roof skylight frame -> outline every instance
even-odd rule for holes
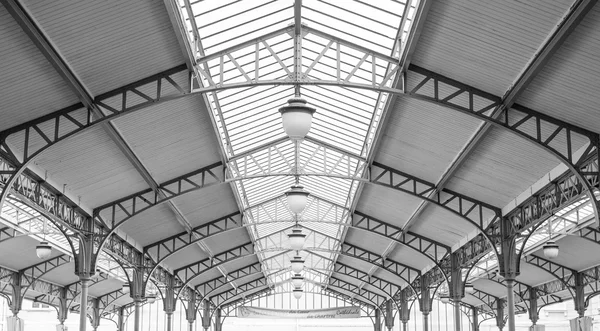
[[[188,31],[190,39],[199,49],[198,56],[218,52],[256,37],[271,34],[255,47],[260,50],[260,79],[282,79],[293,70],[293,48],[288,37],[277,31],[291,31],[289,23],[294,23],[293,15],[285,15],[293,5],[293,0],[278,2],[276,13],[266,13],[266,8],[275,5],[274,1],[261,4],[247,2],[231,1],[225,4],[210,0],[192,3],[187,0],[179,0],[182,8],[188,3],[188,13],[182,14],[186,20],[190,15],[197,19],[207,14],[218,19],[205,23],[187,21],[188,29],[195,25],[199,31]],[[209,92],[209,104],[228,157],[233,159],[231,169],[241,173],[239,161],[234,160],[239,154],[251,151],[270,141],[275,142],[285,137],[279,125],[276,109],[284,104],[287,96],[293,96],[292,87],[257,86],[253,87]],[[330,86],[307,86],[299,88],[302,93],[314,97],[314,102],[320,110],[313,121],[313,128],[306,139],[326,140],[341,150],[367,158],[371,146],[370,142],[380,124],[380,115],[388,95],[372,91]],[[347,8],[343,8],[330,1],[304,0],[303,9],[307,9],[302,17],[313,20],[313,25],[323,26],[338,38],[358,41],[358,45],[364,48],[375,48],[387,54],[395,55],[398,29],[393,27],[402,25],[406,4],[399,1],[388,0],[384,4],[391,8],[385,9],[360,1],[353,1]],[[283,190],[289,186],[290,180],[284,176],[238,180],[234,185],[242,199],[245,208],[280,197]],[[242,47],[234,52],[241,57],[238,62],[224,56],[214,58],[201,68],[219,81],[236,82],[252,77],[253,51]],[[302,183],[313,187],[314,194],[320,195],[336,204],[350,206],[357,192],[358,182],[354,180],[307,176]],[[388,76],[389,66],[371,62],[370,58],[358,56],[354,49],[338,45],[343,62],[339,73],[368,83],[370,78],[362,68],[352,69],[359,62],[377,69],[374,74],[379,81]],[[309,78],[317,80],[336,68],[326,66],[321,68],[313,67],[322,52],[327,33],[314,34],[315,29],[312,34],[305,35],[302,69],[311,71]],[[390,34],[387,38],[384,33],[352,23],[352,19],[343,19],[344,15],[360,20],[369,20],[363,12],[378,11],[395,18],[394,22],[380,24],[379,20],[370,20],[376,25],[380,26]],[[323,8],[329,8],[341,25],[347,25],[349,33],[325,24],[316,23],[314,16],[323,15]],[[246,99],[254,93],[266,95],[270,102],[258,106]],[[332,222],[323,225],[327,233],[342,234],[344,226],[337,226]],[[353,163],[355,178],[365,175],[365,162]],[[300,155],[307,160],[316,150],[303,148]],[[383,44],[371,44],[372,34],[388,41]],[[242,26],[245,33],[239,33],[231,38],[226,37]],[[340,216],[338,223],[349,222],[348,214]],[[280,162],[277,169],[284,171],[288,166]],[[264,115],[254,115],[258,109],[263,109]],[[313,172],[317,169],[309,164],[306,169]],[[236,24],[226,26],[228,21],[237,20]],[[257,231],[250,231],[253,237],[259,237]],[[199,12],[203,5],[207,9],[205,13]],[[349,132],[358,138],[348,139]],[[323,61],[332,57],[324,53]],[[236,8],[243,8],[239,13],[235,13]],[[274,55],[268,62],[268,54]],[[283,19],[275,18],[278,13]],[[257,125],[261,118],[264,123]]]

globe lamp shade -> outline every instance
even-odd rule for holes
[[[156,295],[152,294],[150,296],[149,294],[146,298],[148,304],[153,304],[156,300]]]
[[[306,235],[302,233],[302,229],[294,229],[293,228],[292,233],[288,234],[288,237],[290,241],[290,245],[292,249],[298,251],[303,249],[305,243],[305,239]]]
[[[440,295],[440,301],[445,304],[448,303],[449,303],[450,299],[448,295]]]
[[[295,140],[302,140],[307,134],[311,127],[313,114],[316,112],[316,109],[306,105],[306,100],[299,98],[293,98],[288,100],[288,105],[280,108],[279,111],[282,116],[282,122],[284,130],[290,139]]]
[[[52,248],[47,241],[41,241],[36,247],[36,254],[39,259],[46,259],[50,257],[52,252]]]
[[[474,287],[472,283],[465,283],[465,292],[469,294],[475,293],[474,292]]]
[[[302,297],[303,291],[301,288],[296,288],[293,290],[293,294],[296,299],[300,299]]]
[[[302,286],[304,279],[304,277],[299,274],[295,274],[292,278],[292,283],[295,288],[299,288]]]
[[[543,250],[545,257],[549,258],[550,259],[555,258],[558,256],[559,252],[559,246],[553,241],[549,241],[544,245],[543,246]]]
[[[297,214],[302,212],[306,206],[309,193],[303,190],[303,187],[298,185],[293,185],[289,191],[285,193],[287,198],[287,202],[290,209],[293,213]]]
[[[296,274],[300,273],[303,269],[304,265],[304,261],[301,256],[296,256],[290,261],[291,263],[291,267],[293,272]]]
[[[130,292],[130,285],[126,283],[127,284],[123,284],[121,291],[125,294],[129,294]]]

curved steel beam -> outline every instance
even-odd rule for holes
[[[18,271],[19,279],[20,277],[21,296],[20,301],[24,297],[29,288],[33,286],[36,281],[49,272],[63,265],[70,263],[72,260],[70,256],[64,254],[58,256],[31,266],[22,269]],[[25,287],[21,286],[25,285]]]
[[[521,261],[525,262],[531,265],[535,266],[551,275],[560,282],[562,283],[569,292],[572,298],[575,299],[575,294],[573,290],[575,283],[575,279],[578,272],[574,270],[545,259],[534,255],[529,255],[524,257]]]
[[[149,275],[151,275],[157,266],[167,258],[198,242],[211,236],[221,234],[247,226],[252,226],[255,224],[242,224],[242,216],[239,212],[217,219],[194,228],[191,233],[184,232],[159,241],[144,247],[144,253],[150,258],[155,257],[155,266],[150,269]],[[350,227],[356,229],[373,233],[384,238],[389,239],[424,256],[438,267],[447,280],[446,273],[438,261],[447,255],[449,251],[449,247],[428,239],[413,233],[403,233],[401,229],[387,223],[374,219],[367,215],[357,212],[356,214],[360,216],[360,219],[353,218],[351,224],[347,224],[335,223],[341,226]],[[267,221],[259,224],[266,224],[272,222]],[[194,238],[193,234],[198,234]]]

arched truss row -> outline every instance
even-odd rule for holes
[[[260,252],[255,250],[254,242],[249,242],[213,256],[177,269],[174,272],[181,281],[178,285],[177,297],[179,297],[184,289],[192,281],[209,270],[226,263],[251,256],[254,256]],[[409,283],[420,275],[420,271],[395,261],[388,259],[385,260],[379,255],[350,244],[343,244],[340,251],[323,250],[354,258],[356,258],[387,270],[406,282]],[[291,250],[277,248],[283,252],[287,252]]]
[[[394,295],[402,289],[399,286],[392,283],[376,276],[370,275],[368,273],[339,262],[337,262],[333,267],[333,271],[369,284],[370,285],[377,288],[387,295],[393,300]],[[406,286],[411,286],[408,282]]]
[[[79,207],[42,179],[29,171],[24,171],[14,186],[9,199],[15,198],[31,207],[44,216],[64,235],[70,246],[74,255],[76,251],[71,238],[83,233],[91,217]],[[101,248],[116,261],[129,267],[137,266],[140,262],[145,265],[151,261],[143,257],[141,252],[127,241],[117,235],[108,236],[109,232],[105,225],[98,222],[91,222],[92,230],[96,234],[95,241],[96,254],[100,253]],[[0,180],[4,180],[2,168],[10,167],[3,155],[0,154]],[[164,275],[168,272],[158,266],[159,274]],[[4,235],[9,234],[12,230],[3,231]]]
[[[95,309],[99,309],[99,317],[110,311],[111,306],[112,307],[114,302],[128,295],[119,290],[108,293],[96,298],[90,297],[90,300],[88,300],[88,306],[87,308],[88,314],[94,316],[90,313]],[[77,304],[69,309],[73,312],[80,312],[81,305]],[[97,304],[94,302],[97,301]]]
[[[346,295],[341,294],[340,290],[348,291],[348,288],[354,286],[338,279],[335,284],[329,283],[306,282],[302,292],[309,293],[319,294],[323,295],[329,291],[332,291],[338,295],[342,295],[346,298],[351,298]],[[270,292],[265,291],[263,295],[272,295],[288,293],[291,294],[293,289],[291,282],[286,281],[284,282],[280,282],[269,286]],[[382,299],[373,293],[369,293],[367,298],[364,293],[355,295],[352,299],[353,304],[357,304],[361,306],[373,307],[373,309],[377,309],[377,304],[370,299],[375,298]],[[224,300],[221,305],[221,308],[233,305],[240,299],[228,302]],[[259,290],[258,292],[263,292],[263,290]],[[230,299],[235,298],[233,295]],[[261,288],[259,286],[255,289]],[[252,297],[253,294],[249,296]]]
[[[248,223],[244,224],[240,213],[234,213],[204,224],[192,229],[191,233],[185,232],[175,235],[144,247],[144,254],[155,262],[148,273],[150,276],[157,266],[167,258],[192,245],[211,236],[216,235],[245,226],[252,226],[256,224],[266,224],[270,222]],[[449,247],[410,232],[406,233],[401,231],[401,229],[362,213],[356,212],[350,224],[336,223],[340,225],[354,228],[363,231],[367,231],[382,236],[423,255],[437,266],[446,276],[447,272],[438,262],[448,255]],[[271,222],[283,222],[278,219]]]
[[[21,300],[25,295],[30,288],[34,288],[37,280],[44,275],[53,270],[61,266],[72,262],[72,258],[69,256],[64,254],[41,262],[32,266],[22,269],[18,271],[19,281],[18,287],[21,294]],[[12,285],[15,287],[15,284]]]
[[[489,247],[495,248],[492,240],[499,230],[499,221],[501,217],[500,209],[477,200],[446,189],[436,191],[436,185],[381,164],[375,163],[369,170],[367,178],[354,174],[350,176],[330,174],[299,174],[303,176],[329,176],[338,177],[361,181],[397,190],[417,197],[435,204],[464,219],[479,230],[490,242]],[[242,177],[229,177],[231,167],[223,167],[221,163],[217,163],[170,180],[159,185],[159,190],[164,194],[158,194],[150,189],[145,190],[117,200],[98,207],[94,211],[95,218],[111,229],[109,235],[115,232],[121,225],[130,220],[135,216],[171,199],[211,186],[247,178],[251,178],[271,176],[292,176],[294,172],[272,173],[266,172],[265,167],[253,166],[257,169],[262,169],[260,174],[247,174],[241,173]],[[430,192],[438,192],[430,197]],[[343,168],[354,169],[352,166]],[[245,170],[250,168],[244,165]],[[272,148],[271,145],[264,148]],[[498,225],[492,227],[490,224]]]
[[[72,261],[70,256],[66,255],[60,255],[14,272],[0,267],[0,280],[4,284],[0,289],[6,296],[11,306],[19,310],[21,309],[22,301],[26,296],[29,289],[35,289],[36,292],[45,293],[56,293],[61,287],[42,280],[41,277],[51,271]],[[42,301],[45,295],[41,295],[32,299]],[[52,301],[47,303],[53,305]]]
[[[345,290],[350,292],[354,294],[355,296],[367,299],[370,302],[374,303],[378,307],[384,304],[387,300],[387,298],[378,294],[342,280],[333,276],[330,276],[328,286]]]
[[[360,229],[381,235],[403,246],[411,249],[420,253],[436,265],[443,277],[447,280],[450,273],[448,266],[439,263],[450,255],[450,247],[442,244],[409,231],[404,231],[399,228],[355,210],[354,216],[351,220],[351,224],[352,228]]]
[[[261,274],[263,273],[262,265],[259,261],[255,263],[230,272],[227,275],[227,277],[221,276],[195,286],[195,289],[201,293],[203,298],[212,296],[210,295],[219,290],[226,286],[228,286],[230,281],[235,281],[249,276]]]
[[[374,317],[377,308],[371,304],[349,297],[349,296],[335,290],[328,288],[319,288],[312,286],[304,290],[305,293],[311,293],[321,295],[323,298],[327,298],[329,306],[338,307],[340,303],[360,306],[362,311],[369,317]],[[281,286],[277,286],[273,288],[268,288],[258,291],[247,296],[224,304],[221,308],[225,317],[233,317],[237,316],[237,308],[242,305],[250,305],[257,304],[260,299],[276,295],[281,295],[287,293],[291,293],[291,290],[286,289]],[[331,299],[335,300],[334,304],[331,305]]]
[[[81,283],[79,281],[63,286],[59,286],[51,284],[52,286],[47,287],[47,290],[41,292],[45,293],[34,298],[34,301],[42,302],[54,306],[60,306],[62,300],[67,309],[74,307],[78,302],[81,291]],[[89,287],[91,287],[99,283],[109,280],[109,275],[101,273],[90,280]],[[39,290],[39,286],[36,286],[36,291],[40,292]]]
[[[218,294],[210,298],[210,300],[214,305],[218,307],[235,297],[242,295],[247,292],[251,292],[255,290],[269,285],[266,278],[261,278],[259,279],[253,280],[240,285],[236,289],[232,289]],[[347,282],[334,277],[332,277],[327,285],[356,293],[357,296],[369,302],[379,305],[385,302],[386,298],[377,293],[368,290],[360,289],[356,286]],[[311,287],[319,284],[311,281],[307,281],[304,287]]]
[[[384,293],[391,298],[400,290],[400,287],[390,282],[376,276],[371,276],[365,272],[339,262],[334,265],[333,271],[358,280],[367,282]],[[228,286],[228,281],[235,281],[248,276],[262,274],[261,263],[258,262],[251,265],[228,273],[227,278],[222,276],[196,286],[196,290],[201,290],[205,297],[210,297],[212,293]],[[272,270],[276,273],[287,270],[290,268],[284,269]]]

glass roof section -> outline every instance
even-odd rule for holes
[[[186,26],[190,43],[195,49],[198,84],[203,87],[213,87],[205,95],[228,162],[228,171],[248,224],[247,229],[258,247],[265,270],[288,268],[294,252],[284,250],[289,246],[287,235],[296,220],[288,208],[284,194],[294,182],[296,175],[300,175],[300,183],[311,195],[306,209],[297,219],[308,235],[306,247],[300,254],[307,259],[304,269],[331,272],[359,183],[358,179],[364,175],[382,113],[389,95],[367,88],[358,89],[342,84],[321,84],[317,82],[348,81],[366,86],[377,83],[387,87],[391,86],[395,72],[389,63],[399,61],[400,38],[409,32],[415,5],[396,0],[373,1],[359,0],[340,2],[329,0],[302,0],[300,9],[293,0],[270,1],[210,0],[199,1],[179,0],[181,14]],[[283,129],[279,109],[298,93],[317,109],[308,136],[299,145],[288,139]],[[290,276],[291,272],[268,276],[270,283],[275,284]],[[300,43],[295,38],[295,21],[302,23]],[[297,88],[291,79],[300,79],[317,84],[302,84]]]

